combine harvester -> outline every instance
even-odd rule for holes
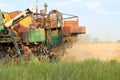
[[[11,58],[19,58],[22,60],[23,58],[27,58],[29,59],[31,55],[33,55],[37,57],[44,56],[46,56],[51,60],[55,59],[58,56],[63,56],[66,48],[70,47],[77,39],[78,38],[78,34],[85,34],[86,32],[85,28],[84,26],[80,27],[82,26],[79,27],[79,23],[78,16],[67,14],[62,13],[57,10],[51,10],[47,15],[47,4],[44,5],[44,9],[39,11],[41,12],[39,14],[38,11],[38,3],[36,3],[36,13],[34,13],[32,8],[29,8],[22,12],[21,11],[9,12],[11,13],[1,12],[0,10],[0,58],[4,58],[4,57],[8,56]],[[69,46],[67,45],[70,44]],[[38,59],[40,59],[39,57]]]

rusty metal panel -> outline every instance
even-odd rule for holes
[[[64,26],[63,29],[63,34],[71,34],[71,30],[70,29],[72,28],[68,26]]]
[[[71,27],[71,33],[82,34],[84,34],[86,32],[85,27]]]
[[[86,28],[82,26],[83,27],[76,27],[64,26],[63,29],[63,34],[75,34],[73,33],[78,34],[82,34],[86,33]]]
[[[79,28],[80,27],[71,27],[70,31],[71,30],[70,32],[73,33],[77,33],[75,34],[80,33]]]
[[[85,34],[86,32],[86,27],[85,26],[81,26],[80,25],[79,30],[81,34]]]
[[[50,28],[54,28],[55,26],[55,22],[56,24],[55,20],[56,21],[54,17],[51,17],[50,20]]]
[[[24,31],[29,29],[29,28],[22,26],[20,26],[17,31],[17,33],[20,37]]]
[[[78,27],[79,26],[78,21],[64,21],[64,26],[73,27]]]
[[[9,14],[11,18],[13,18],[22,12],[20,11],[13,11],[15,12],[10,12]]]

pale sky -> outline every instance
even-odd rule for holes
[[[46,3],[48,4],[48,8],[49,10],[56,9],[60,11],[60,12],[67,13],[79,16],[79,19],[80,25],[85,25],[87,30],[87,34],[88,34],[93,37],[99,38],[101,40],[110,40],[115,41],[120,40],[120,0],[38,0],[39,4],[39,10],[44,8],[43,7],[44,3]],[[29,7],[33,7],[35,10],[35,4],[36,0],[0,0],[0,9],[3,11],[10,12],[18,10],[24,10]]]

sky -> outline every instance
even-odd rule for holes
[[[48,4],[48,9],[49,11],[55,9],[59,10],[60,12],[65,13],[76,15],[79,17],[79,22],[80,26],[86,26],[86,34],[90,35],[91,36],[97,38],[101,40],[106,40],[115,41],[120,40],[120,0],[38,0],[39,8],[39,10],[43,9],[44,2]],[[25,10],[26,8],[33,7],[35,10],[35,4],[36,0],[4,0],[0,0],[0,8],[1,10],[6,12],[10,12],[18,10]]]

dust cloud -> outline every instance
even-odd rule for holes
[[[62,60],[65,61],[81,61],[89,59],[98,59],[104,61],[108,61],[112,59],[115,59],[120,60],[120,43],[93,43],[95,44],[91,43],[85,44],[75,43],[71,49],[67,49],[66,52],[67,53],[63,56]]]

